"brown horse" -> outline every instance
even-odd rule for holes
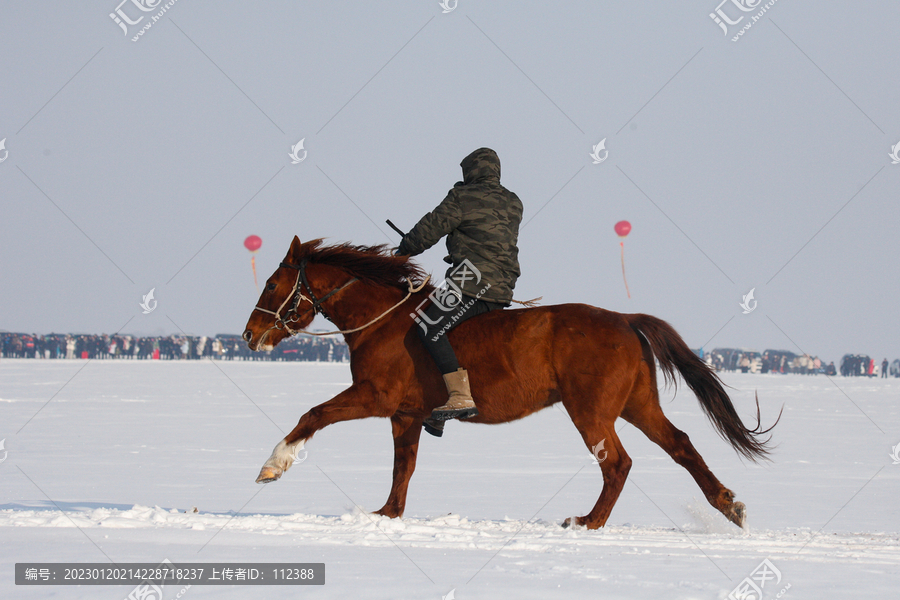
[[[605,525],[633,464],[616,434],[614,423],[619,417],[634,425],[690,472],[711,505],[740,527],[745,521],[745,506],[713,475],[687,437],[664,416],[659,403],[655,364],[657,360],[667,382],[674,381],[676,369],[694,393],[717,432],[739,453],[752,461],[768,455],[767,441],[758,438],[769,430],[748,429],[741,421],[716,374],[693,353],[670,325],[650,315],[617,313],[581,304],[551,306],[490,312],[460,324],[448,334],[461,364],[468,368],[479,414],[465,422],[492,424],[512,422],[561,401],[589,450],[605,440],[606,459],[600,462],[603,478],[602,494],[590,512],[575,522],[592,529]],[[387,248],[344,245],[323,247],[321,239],[303,243],[295,236],[283,263],[268,280],[242,336],[252,350],[270,349],[296,330],[308,326],[320,311],[341,330],[362,329],[345,335],[351,357],[352,387],[303,414],[295,428],[278,444],[259,474],[258,483],[274,482],[292,465],[297,453],[316,431],[337,422],[370,417],[391,418],[395,451],[392,486],[387,501],[377,514],[398,518],[404,513],[408,484],[414,471],[423,419],[448,398],[440,373],[417,336],[412,314],[434,288],[426,286],[403,301],[415,282],[423,281],[423,271],[406,257],[391,255]],[[399,303],[397,309],[377,318]]]

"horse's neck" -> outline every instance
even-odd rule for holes
[[[335,296],[334,300],[325,306],[325,311],[339,330],[345,331],[362,327],[376,327],[405,314],[401,306],[385,314],[407,295],[399,289],[390,287],[372,286],[359,281],[351,285]]]

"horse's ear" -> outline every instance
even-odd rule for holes
[[[302,244],[298,236],[295,235],[292,241],[289,251],[290,256],[294,257],[299,255]]]

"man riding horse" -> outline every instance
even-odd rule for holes
[[[445,419],[456,418],[492,425],[511,422],[561,403],[588,449],[604,448],[604,459],[597,461],[603,476],[602,492],[588,514],[565,520],[563,526],[604,527],[624,487],[632,462],[616,431],[617,418],[632,424],[691,474],[710,504],[740,528],[746,524],[746,507],[715,477],[687,436],[669,421],[660,407],[656,364],[668,383],[680,375],[719,434],[742,456],[754,461],[766,458],[771,450],[761,423],[757,399],[757,426],[746,427],[713,369],[698,358],[671,325],[651,315],[617,313],[584,304],[565,304],[510,311],[495,310],[509,305],[519,271],[516,242],[523,208],[518,198],[500,185],[500,164],[495,152],[483,147],[462,160],[464,179],[402,239],[398,254],[417,255],[448,235],[448,288],[440,291],[428,285],[421,268],[404,256],[392,255],[385,246],[323,245],[320,239],[303,243],[295,235],[286,256],[267,282],[242,336],[252,351],[268,350],[311,325],[317,313],[328,317],[345,337],[351,357],[352,386],[305,412],[294,428],[277,444],[255,480],[259,483],[275,482],[289,469],[312,436],[331,424],[370,417],[390,418],[394,445],[393,481],[387,501],[375,514],[395,518],[403,516],[410,479],[414,473],[422,425],[433,435],[440,435]],[[446,333],[465,320],[481,313],[481,319],[453,332],[455,348],[474,376],[479,409],[472,398],[467,372],[461,368]],[[450,398],[442,407],[442,383],[431,367],[437,364]],[[410,329],[415,328],[423,344],[419,345]]]
[[[471,418],[479,413],[471,394],[467,370],[461,367],[446,334],[465,320],[478,315],[510,306],[516,281],[519,275],[517,239],[524,207],[517,195],[500,185],[500,162],[496,152],[488,148],[479,148],[462,160],[463,182],[457,182],[440,204],[417,223],[402,239],[396,254],[414,256],[430,248],[446,235],[449,255],[443,259],[452,265],[445,276],[451,289],[444,291],[445,301],[439,302],[432,296],[432,303],[424,310],[417,333],[442,374],[449,396],[445,404],[434,409],[423,425],[428,433],[441,437],[445,420]]]

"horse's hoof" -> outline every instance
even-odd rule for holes
[[[729,520],[739,527],[745,528],[746,520],[746,508],[743,502],[734,502],[730,511]]]
[[[255,482],[263,484],[273,482],[279,479],[283,473],[283,470],[277,467],[266,465],[262,467],[262,468]]]
[[[561,524],[562,528],[570,528],[574,529],[582,526],[581,517],[570,517],[565,519],[565,521]]]

